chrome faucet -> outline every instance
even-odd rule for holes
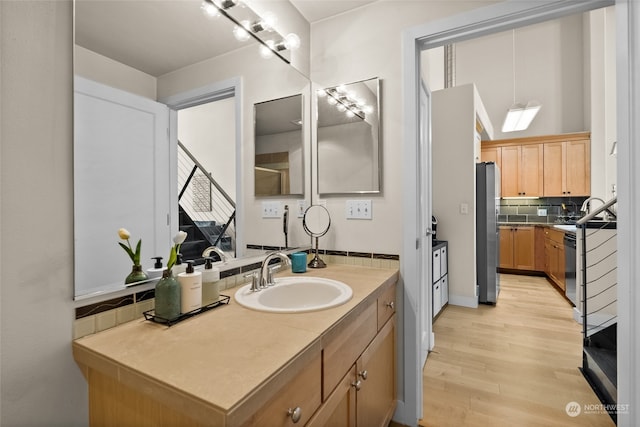
[[[202,258],[206,258],[207,257],[213,252],[217,253],[223,263],[227,263],[228,257],[222,250],[215,246],[209,246],[209,247],[205,249],[202,253]]]
[[[291,265],[290,260],[288,256],[282,252],[278,251],[268,253],[259,270],[258,285],[260,289],[265,288],[273,285],[273,270],[276,267],[269,267],[269,264],[272,259],[279,258],[281,259],[283,265]]]
[[[605,204],[604,200],[600,198],[596,197],[588,197],[584,202],[581,207],[580,211],[586,214],[590,214],[590,203],[592,200],[596,200],[602,202],[600,203]]]

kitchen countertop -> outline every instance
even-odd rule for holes
[[[321,338],[332,330],[339,320],[355,309],[366,306],[362,301],[374,301],[382,291],[398,280],[398,270],[342,265],[329,265],[324,269],[308,270],[304,275],[328,278],[343,281],[353,289],[353,298],[342,306],[315,312],[292,314],[282,314],[259,312],[245,308],[236,303],[233,296],[238,288],[226,290],[231,299],[229,304],[203,313],[169,327],[141,319],[129,322],[99,333],[81,338],[73,342],[73,356],[86,374],[89,368],[95,369],[133,387],[147,391],[156,396],[172,396],[169,400],[188,413],[201,418],[228,424],[226,418],[240,407],[256,409],[257,402],[264,401],[269,390],[269,382],[280,373],[295,359],[305,363],[305,354],[320,354]],[[289,271],[278,276],[295,275]]]
[[[570,233],[576,233],[576,224],[568,224],[546,223],[519,222],[500,222],[497,226],[511,226],[509,225],[518,226],[534,226],[552,228],[558,229]]]

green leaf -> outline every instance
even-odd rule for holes
[[[134,257],[134,264],[136,265],[140,265],[141,246],[141,240],[140,238],[136,246],[136,249]]]
[[[167,269],[170,270],[176,262],[177,260],[177,252],[175,246],[172,246],[171,249],[169,258],[167,264]]]
[[[117,243],[127,252],[127,253],[135,265],[135,261],[134,254],[130,248],[126,245],[120,242]]]

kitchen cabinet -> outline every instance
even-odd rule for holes
[[[509,269],[526,270],[531,271],[535,270],[535,226],[499,226],[500,254],[500,268]]]
[[[323,404],[307,424],[308,427],[357,426],[363,427],[376,426],[387,426],[394,412],[396,403],[395,361],[396,320],[394,307],[395,297],[395,286],[393,286],[393,297],[390,292],[378,299],[378,307],[383,307],[386,315],[377,319],[384,321],[376,335],[356,359],[348,355],[360,352],[361,342],[352,347],[352,341],[363,329],[368,330],[367,324],[372,325],[371,321],[366,320],[368,316],[360,317],[364,322],[358,322],[358,326],[349,328],[351,332],[337,335],[327,347],[329,351],[324,359],[325,375],[324,389],[327,395]],[[345,373],[333,388],[335,376],[339,372],[343,372],[342,365],[351,362]]]
[[[518,145],[502,146],[501,151],[501,197],[535,197],[542,196],[543,192],[543,144],[528,144],[526,145]]]
[[[545,273],[558,287],[564,291],[566,290],[565,269],[565,259],[564,236],[564,231],[548,228],[545,231]]]
[[[550,197],[575,196],[590,196],[590,141],[584,139],[574,140],[544,143],[544,196]]]
[[[590,196],[590,134],[586,132],[576,133],[519,138],[482,142],[481,159],[485,162],[495,162],[501,170],[501,197],[545,197]]]
[[[444,241],[439,241],[438,244],[432,247],[432,317],[437,316],[441,310],[448,302],[448,242]]]

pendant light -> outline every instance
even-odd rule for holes
[[[512,61],[513,83],[513,103],[507,112],[502,128],[502,132],[521,131],[527,129],[539,111],[541,107],[540,103],[536,101],[530,101],[525,104],[520,103],[516,103],[516,87],[515,64],[515,30],[512,30]]]

